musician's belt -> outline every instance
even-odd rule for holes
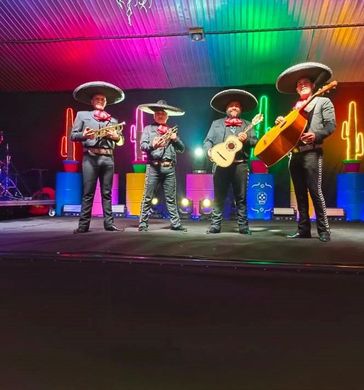
[[[151,161],[150,164],[154,166],[169,167],[171,167],[175,165],[174,161],[170,160],[159,160],[157,161]]]
[[[101,148],[88,148],[87,150],[90,155],[103,155],[112,156],[113,154],[113,149]]]
[[[308,144],[306,145],[301,145],[294,148],[291,152],[293,153],[297,153],[304,152],[316,149],[320,149],[322,148],[322,144]]]
[[[248,161],[244,159],[236,159],[234,160],[233,161],[234,164],[242,163],[246,163]]]

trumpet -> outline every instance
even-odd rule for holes
[[[120,122],[122,123],[119,123],[102,128],[101,128],[97,130],[93,130],[96,138],[103,138],[107,136],[107,133],[109,130],[116,131],[119,136],[122,137],[123,127],[125,124],[125,122]]]
[[[166,133],[160,136],[159,139],[161,142],[166,143],[169,141],[172,135],[173,134],[177,133],[178,129],[178,126],[174,126],[174,127],[168,129]]]

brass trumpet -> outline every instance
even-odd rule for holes
[[[115,130],[118,134],[118,135],[122,137],[123,127],[125,124],[125,122],[120,122],[122,123],[119,123],[102,128],[98,129],[99,130],[94,130],[94,134],[96,138],[103,138],[107,135],[107,131],[110,130]]]
[[[178,126],[174,126],[174,127],[168,129],[166,133],[160,136],[159,139],[165,143],[167,143],[170,139],[172,135],[173,134],[177,133],[178,129]]]

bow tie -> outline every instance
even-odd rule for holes
[[[159,125],[157,129],[158,133],[162,135],[166,134],[169,129],[170,128],[166,125]]]
[[[237,127],[242,125],[243,121],[239,118],[226,118],[225,121],[225,126],[230,127],[230,126],[234,126]]]
[[[103,122],[110,121],[112,116],[105,111],[99,110],[95,110],[93,113],[93,117],[98,121]]]

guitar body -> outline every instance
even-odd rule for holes
[[[225,141],[216,145],[211,148],[210,155],[211,160],[218,166],[226,168],[232,164],[235,158],[236,153],[242,149],[243,145],[241,141],[235,135],[230,135]]]
[[[286,156],[296,145],[305,129],[307,124],[307,119],[297,110],[293,110],[285,117],[283,122],[271,128],[257,143],[254,150],[254,154],[260,159],[269,167],[276,163]]]

